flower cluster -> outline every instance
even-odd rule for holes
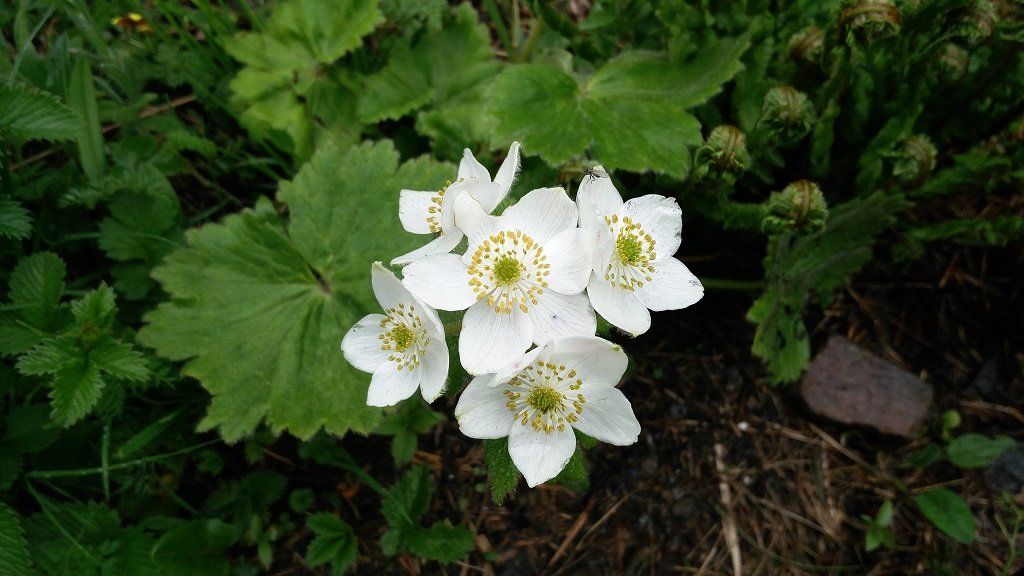
[[[624,202],[605,170],[599,166],[587,171],[574,203],[562,187],[533,189],[497,216],[490,214],[508,195],[519,168],[519,144],[514,142],[494,179],[467,149],[455,180],[436,192],[401,190],[399,216],[406,231],[434,236],[426,245],[391,261],[404,267],[402,280],[378,262],[371,270],[374,292],[385,313],[366,316],[347,333],[341,346],[347,360],[358,369],[372,373],[367,402],[375,406],[393,405],[419,391],[429,403],[438,397],[445,386],[449,357],[437,310],[465,311],[457,343],[460,363],[474,377],[460,397],[455,412],[461,431],[472,438],[489,439],[508,437],[509,454],[531,487],[555,477],[565,466],[576,449],[574,430],[614,445],[629,445],[637,441],[640,427],[628,400],[616,386],[626,369],[627,357],[619,346],[596,336],[596,314],[634,337],[650,329],[650,311],[684,308],[703,297],[703,285],[674,255],[681,242],[681,212],[674,199],[651,194]],[[451,253],[465,239],[467,248],[462,254]]]

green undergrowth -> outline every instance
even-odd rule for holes
[[[764,377],[780,385],[798,379],[811,354],[805,310],[828,306],[859,269],[880,262],[899,267],[938,242],[993,247],[1020,243],[1024,225],[1014,198],[1023,186],[1024,8],[1006,1],[918,0],[863,13],[851,2],[741,0],[732,2],[597,0],[586,14],[566,13],[558,2],[486,0],[482,5],[394,0],[280,0],[261,7],[225,2],[17,0],[0,9],[0,404],[0,574],[259,574],[302,563],[320,573],[344,573],[367,552],[448,564],[478,555],[473,533],[460,518],[441,518],[432,508],[437,472],[414,460],[419,438],[451,418],[412,398],[394,410],[365,406],[369,376],[348,366],[337,346],[349,327],[376,307],[366,270],[413,248],[396,215],[399,189],[437,190],[454,177],[465,147],[494,171],[512,140],[521,142],[532,180],[517,182],[513,195],[556,183],[574,189],[586,168],[602,163],[627,195],[660,194],[678,199],[686,218],[764,248],[764,260],[749,267],[764,280],[750,293],[751,351],[764,361]],[[296,465],[334,470],[374,494],[375,532],[332,487],[298,480],[274,467],[270,445],[285,434],[297,438]],[[345,449],[351,434],[391,437],[391,471],[372,474]],[[500,503],[521,485],[504,444],[488,441],[485,451],[494,500]],[[575,491],[588,490],[585,437],[558,482]],[[925,517],[933,518],[939,492],[917,498]],[[751,283],[708,278],[708,290]],[[889,545],[880,514],[875,541]],[[963,527],[944,531],[965,543]]]

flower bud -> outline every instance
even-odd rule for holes
[[[766,213],[762,221],[762,230],[769,234],[778,234],[789,232],[800,234],[808,234],[816,232],[824,228],[828,214],[827,205],[818,185],[805,179],[790,184],[783,191],[772,193],[767,203]]]
[[[939,54],[937,61],[941,77],[948,82],[954,82],[960,80],[967,74],[968,70],[970,57],[968,51],[954,43],[947,43],[942,48]]]
[[[844,0],[841,7],[840,18],[841,28],[848,44],[858,42],[866,44],[898,34],[900,28],[901,14],[899,9],[892,0]]]
[[[742,131],[732,125],[722,125],[713,129],[706,142],[696,153],[696,167],[698,179],[703,179],[709,175],[718,176],[729,174],[736,176],[743,173],[749,167],[750,159],[746,146],[746,138]]]
[[[820,62],[824,51],[824,42],[825,38],[824,31],[816,26],[810,26],[798,32],[791,37],[788,44],[788,52],[791,59],[799,63],[815,63]]]
[[[781,142],[793,142],[803,137],[810,131],[815,119],[815,113],[805,94],[785,85],[773,88],[765,95],[762,108],[762,115],[758,125],[766,127],[774,140]]]
[[[936,163],[937,149],[926,135],[914,135],[905,139],[896,146],[894,150],[886,155],[893,159],[892,174],[900,184],[906,188],[915,188],[921,185],[928,177],[934,168]]]
[[[995,29],[997,16],[994,6],[989,0],[976,0],[962,10],[957,11],[951,33],[964,39],[970,47],[977,46],[986,43],[991,37]]]

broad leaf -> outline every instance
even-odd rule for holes
[[[973,516],[968,505],[959,495],[945,488],[939,488],[915,496],[914,500],[926,518],[940,530],[955,540],[963,544],[969,544],[974,541],[975,529],[975,524]]]
[[[230,566],[226,551],[238,538],[234,527],[219,520],[211,519],[184,522],[165,533],[156,543],[152,550],[152,556],[165,576],[191,576],[199,574],[212,576],[229,574]]]
[[[488,134],[483,108],[483,89],[486,80],[492,77],[501,69],[501,65],[495,61],[487,28],[478,23],[476,11],[468,4],[462,4],[455,11],[455,21],[441,29],[431,29],[415,40],[400,40],[389,56],[388,64],[381,71],[367,79],[367,91],[359,98],[359,118],[365,122],[378,122],[385,119],[396,119],[428,104],[432,104],[426,124],[418,124],[418,129],[438,141],[455,132],[463,146],[485,139]]]
[[[463,558],[475,548],[475,541],[473,532],[463,525],[452,525],[446,521],[441,521],[424,530],[416,532],[414,536],[409,539],[409,549],[415,556],[444,563],[450,563]]]
[[[0,85],[0,135],[5,133],[18,138],[33,139],[60,140],[74,138],[82,123],[80,117],[65,105],[54,95],[28,86],[20,85]]]
[[[363,36],[368,35],[383,18],[374,0],[355,0],[341,3],[330,0],[289,0],[277,5],[261,32],[241,32],[226,42],[225,47],[231,55],[247,65],[232,81],[233,102],[241,108],[240,121],[256,135],[273,138],[277,133],[286,134],[296,154],[304,158],[311,153],[317,140],[339,138],[353,140],[358,133],[358,124],[355,120],[355,96],[342,81],[345,72],[325,67],[360,45]]]
[[[661,54],[636,51],[622,53],[582,82],[560,70],[540,64],[527,64],[510,67],[497,78],[490,92],[491,112],[496,120],[497,139],[503,141],[520,140],[526,150],[539,155],[551,164],[558,165],[589,152],[609,169],[650,170],[682,177],[687,174],[690,148],[701,144],[700,123],[687,110],[709,98],[742,67],[738,60],[749,44],[748,36],[720,41],[686,64],[679,66]]]
[[[485,441],[485,458],[491,484],[492,499],[496,504],[501,505],[508,494],[516,489],[519,478],[519,472],[512,461],[508,449],[508,437]]]
[[[30,325],[41,330],[51,329],[57,315],[59,302],[63,293],[65,269],[63,261],[55,254],[48,252],[40,252],[21,260],[11,276],[9,297],[12,304],[16,306],[22,318]]]
[[[378,421],[379,410],[365,405],[369,376],[348,366],[338,348],[344,333],[363,315],[378,308],[368,280],[372,261],[386,261],[425,242],[425,238],[404,233],[397,217],[398,191],[402,188],[435,189],[455,173],[454,167],[427,160],[411,161],[398,168],[398,155],[389,142],[362,145],[343,153],[333,146],[323,147],[291,182],[282,183],[279,198],[289,206],[291,218],[286,227],[266,200],[249,210],[189,232],[188,247],[172,253],[153,274],[173,297],[146,317],[149,323],[139,334],[139,340],[171,360],[188,360],[182,372],[199,379],[214,397],[208,414],[199,427],[204,430],[217,427],[225,439],[233,442],[252,432],[263,419],[277,432],[286,431],[306,439],[322,427],[340,436],[350,429],[369,433]]]

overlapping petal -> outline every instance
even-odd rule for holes
[[[561,187],[536,189],[526,194],[514,205],[507,208],[502,215],[502,219],[511,227],[520,229],[541,244],[545,244],[560,232],[575,228],[578,220],[577,207]]]
[[[547,434],[528,425],[515,424],[511,429],[508,442],[509,453],[513,462],[523,475],[530,487],[534,487],[556,476],[564,468],[575,451],[576,442],[574,433],[568,428],[563,431]]]
[[[655,311],[673,310],[687,307],[697,302],[703,297],[704,289],[701,283],[684,264],[674,258],[666,258],[655,262],[656,271],[652,276],[652,280],[636,292],[637,297],[649,309]]]
[[[527,350],[534,338],[534,325],[528,317],[518,309],[514,309],[508,314],[496,312],[482,301],[469,307],[465,314],[459,340],[459,354],[462,365],[471,374],[479,374],[493,372]]]
[[[457,254],[439,254],[423,258],[409,264],[403,270],[403,285],[413,294],[436,309],[456,311],[466,309],[477,300],[467,281],[466,266]]]

